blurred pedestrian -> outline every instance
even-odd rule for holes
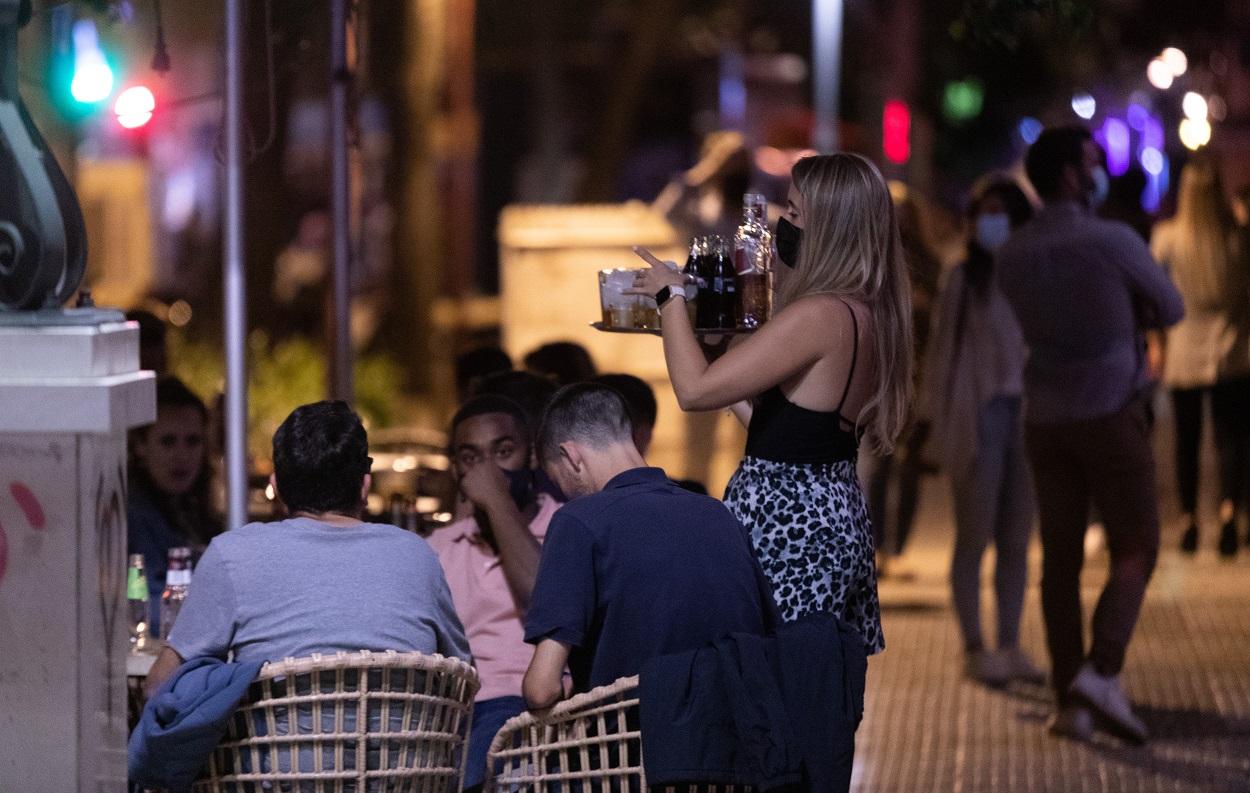
[[[1015,232],[998,254],[999,283],[1018,319],[1030,352],[1025,371],[1026,441],[1038,498],[1043,552],[1042,604],[1059,712],[1051,725],[1052,732],[1084,739],[1092,734],[1094,713],[1112,732],[1132,741],[1146,741],[1147,731],[1121,688],[1119,676],[1157,556],[1159,536],[1158,507],[1148,411],[1148,381],[1141,329],[1174,325],[1183,314],[1181,297],[1137,233],[1126,224],[1098,219],[1092,212],[1106,196],[1108,185],[1103,153],[1085,127],[1047,129],[1028,150],[1025,170],[1046,208]],[[1083,640],[1080,577],[1084,559],[1084,540],[1092,505],[1102,516],[1110,554],[1110,573],[1092,620],[1092,646],[1087,654]]]
[[[528,353],[524,358],[525,371],[553,380],[558,387],[590,380],[598,373],[592,358],[586,349],[575,342],[563,341],[545,344]]]
[[[599,375],[590,381],[614,389],[623,397],[629,410],[635,442],[641,455],[645,457],[650,446],[658,414],[658,407],[654,391],[650,385],[640,378],[627,374],[612,373]]]
[[[1225,206],[1222,188],[1212,165],[1206,161],[1192,161],[1182,169],[1176,216],[1157,225],[1151,244],[1152,253],[1168,270],[1185,302],[1186,317],[1167,332],[1162,381],[1170,389],[1175,417],[1176,447],[1176,473],[1184,528],[1181,549],[1192,554],[1199,546],[1200,526],[1197,511],[1204,402],[1209,400],[1214,427],[1213,435],[1219,463],[1220,493],[1219,520],[1222,525],[1218,549],[1223,556],[1235,556],[1239,543],[1236,523],[1248,496],[1250,461],[1250,268],[1238,256],[1233,219]]]
[[[748,529],[784,620],[794,620],[813,612],[833,613],[859,631],[869,654],[883,650],[870,518],[855,469],[861,437],[866,434],[873,451],[888,454],[901,431],[911,393],[912,368],[910,288],[888,189],[877,167],[860,155],[843,153],[804,158],[794,166],[786,213],[778,223],[778,257],[789,266],[772,320],[710,364],[699,344],[685,308],[681,274],[640,248],[638,252],[654,266],[642,276],[638,291],[654,295],[662,310],[665,360],[678,403],[685,410],[734,409],[748,426],[746,454],[726,489],[725,503]]]
[[[902,555],[914,525],[920,497],[922,477],[927,471],[922,457],[932,426],[926,417],[912,412],[895,451],[876,460],[868,480],[868,501],[873,524],[879,575],[897,574],[897,558]],[[893,181],[890,186],[897,217],[901,242],[911,286],[911,311],[915,361],[925,361],[941,266],[925,239],[919,203],[906,186]],[[917,366],[915,386],[919,394],[921,367]]]
[[[208,414],[204,403],[177,378],[166,376],[158,380],[156,389],[157,415],[155,424],[135,430],[131,438],[132,450],[127,501],[128,553],[143,554],[149,584],[151,628],[153,635],[159,635],[159,598],[165,586],[168,551],[175,547],[190,547],[197,556],[221,529],[221,524],[211,505],[211,468],[208,462]]]
[[[995,282],[994,256],[1014,230],[1032,218],[1033,209],[1022,189],[1008,177],[995,177],[978,189],[969,208],[970,233],[966,260],[950,272],[936,308],[935,331],[924,380],[935,445],[940,449],[952,481],[956,536],[950,574],[953,599],[964,641],[967,675],[993,687],[1017,680],[1041,684],[1046,678],[1019,647],[1019,626],[1027,578],[1027,552],[1035,511],[1023,434],[1023,374],[1026,352],[1023,336],[1009,305]],[[995,550],[994,582],[997,611],[997,651],[987,649],[981,627],[981,567],[985,549],[992,540]]]
[[[483,346],[472,349],[457,356],[455,360],[455,375],[458,403],[463,404],[469,400],[482,380],[496,374],[513,371],[513,362],[506,352],[495,346]]]

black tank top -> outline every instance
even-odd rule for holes
[[[746,455],[776,462],[802,464],[824,464],[857,460],[859,439],[854,428],[854,423],[843,416],[842,412],[854,378],[858,352],[858,323],[854,310],[848,305],[854,327],[854,343],[850,369],[841,399],[834,411],[815,411],[796,405],[785,397],[778,384],[756,398],[748,430]]]

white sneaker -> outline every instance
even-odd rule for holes
[[[1010,680],[1030,683],[1036,685],[1044,685],[1048,679],[1046,673],[1036,666],[1026,653],[1025,654],[1018,646],[999,650],[999,655],[1003,658]]]
[[[1011,680],[1010,668],[1004,656],[1000,653],[981,650],[967,654],[965,666],[966,674],[971,678],[984,685],[996,688],[1004,686]]]
[[[1144,723],[1135,714],[1127,697],[1121,688],[1118,676],[1106,676],[1098,674],[1091,663],[1085,662],[1068,690],[1091,708],[1108,731],[1130,742],[1141,744],[1148,740],[1148,731]]]
[[[1068,705],[1054,715],[1048,727],[1049,732],[1054,735],[1082,741],[1088,741],[1092,738],[1094,729],[1093,716],[1089,710],[1083,706],[1077,705]]]

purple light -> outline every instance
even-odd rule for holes
[[[1124,174],[1130,166],[1131,154],[1130,133],[1128,125],[1120,118],[1108,117],[1098,132],[1099,142],[1103,145],[1107,155],[1107,163],[1108,171],[1111,176],[1119,176]]]
[[[1149,212],[1153,213],[1158,211],[1163,197],[1167,192],[1169,185],[1169,178],[1170,164],[1166,155],[1156,149],[1148,149],[1159,156],[1157,161],[1151,156],[1152,164],[1157,166],[1157,173],[1147,167],[1147,184],[1141,197],[1142,208]]]
[[[1151,148],[1162,151],[1165,147],[1165,136],[1162,122],[1159,118],[1148,114],[1147,119],[1142,130],[1139,152]]]
[[[1043,126],[1041,122],[1034,118],[1030,117],[1025,117],[1019,122],[1018,129],[1018,133],[1025,143],[1031,145],[1037,140],[1043,130]]]
[[[1142,131],[1147,124],[1150,117],[1149,111],[1143,106],[1137,103],[1133,103],[1128,106],[1126,113],[1127,123],[1131,128],[1138,131]]]

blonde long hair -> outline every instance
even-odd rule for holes
[[[911,397],[913,357],[910,283],[891,196],[879,170],[868,159],[850,152],[804,158],[794,165],[792,179],[803,200],[804,230],[796,269],[786,275],[778,296],[779,309],[813,293],[843,295],[866,303],[873,317],[876,385],[856,420],[857,426],[864,426],[870,448],[877,454],[889,454],[906,421]]]
[[[1196,308],[1222,307],[1228,300],[1230,218],[1223,202],[1223,194],[1216,172],[1209,161],[1194,161],[1185,165],[1182,171],[1178,193],[1177,212],[1172,222],[1171,245],[1164,257],[1179,290],[1188,302]]]

